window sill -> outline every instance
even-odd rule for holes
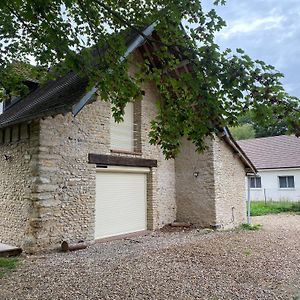
[[[279,188],[279,191],[294,191],[297,189],[293,188]]]
[[[250,190],[252,190],[259,191],[264,189],[262,188],[250,188]]]
[[[110,151],[111,153],[120,154],[133,155],[137,156],[141,156],[142,154],[142,153],[140,150],[139,152],[135,151],[137,152],[133,151],[121,150],[111,149]]]

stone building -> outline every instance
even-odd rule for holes
[[[64,241],[71,242],[88,241],[135,232],[158,229],[174,221],[188,221],[198,226],[218,228],[230,228],[245,222],[246,211],[245,204],[245,172],[256,169],[234,141],[226,129],[213,139],[207,141],[209,146],[204,154],[197,154],[192,144],[184,140],[181,154],[174,160],[165,160],[159,147],[150,145],[148,141],[150,122],[156,115],[156,100],[159,96],[156,87],[151,83],[144,83],[145,95],[143,101],[127,104],[124,123],[116,124],[111,116],[110,104],[95,98],[95,89],[86,93],[87,82],[74,73],[70,73],[64,77],[36,89],[23,99],[6,108],[0,116],[0,242],[22,247],[26,252],[55,249]],[[136,37],[127,47],[140,60],[141,37]]]

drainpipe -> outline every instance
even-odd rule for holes
[[[251,205],[250,207],[251,202],[250,195],[250,178],[251,177],[247,176],[247,221],[250,226],[251,222],[250,213]]]

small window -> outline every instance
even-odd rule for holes
[[[114,150],[127,151],[131,152],[134,151],[134,106],[131,102],[126,105],[123,118],[123,122],[118,123],[114,121],[114,119],[112,115],[111,117],[111,149]]]
[[[279,176],[279,187],[282,188],[294,188],[295,186],[294,180],[294,176]]]
[[[261,177],[257,176],[254,176],[250,177],[250,188],[261,188]]]
[[[0,102],[0,116],[3,112],[3,102]]]

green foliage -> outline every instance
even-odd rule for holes
[[[264,126],[260,126],[257,124],[255,124],[253,125],[255,130],[255,137],[259,138],[260,137],[276,136],[280,135],[284,135],[288,133],[288,127],[286,121],[280,121],[278,122],[269,124]]]
[[[5,69],[14,61],[29,63],[29,57],[34,57],[38,70],[52,68],[51,76],[56,77],[73,69],[89,79],[90,87],[96,85],[103,100],[112,103],[114,118],[121,120],[126,103],[143,95],[142,87],[144,82],[150,80],[156,84],[162,96],[157,100],[159,109],[157,116],[153,121],[150,136],[151,143],[160,145],[166,158],[175,157],[180,148],[181,139],[183,135],[194,143],[199,152],[205,149],[205,137],[212,136],[225,126],[238,126],[238,118],[250,109],[256,122],[261,126],[266,126],[274,121],[284,121],[290,132],[300,135],[300,121],[299,100],[286,94],[280,80],[284,76],[273,67],[259,60],[252,60],[242,49],[221,51],[214,38],[216,33],[226,25],[224,20],[217,15],[215,9],[205,12],[198,0],[137,0],[127,1],[111,0],[107,1],[93,0],[1,0],[0,8],[0,83],[5,83]],[[126,50],[126,37],[130,31],[142,35],[141,28],[159,20],[156,29],[157,35],[147,38],[147,42],[151,47],[156,64],[150,57],[140,64],[132,58],[121,60]],[[175,72],[184,60],[193,72]],[[19,91],[20,79],[15,82],[6,92]],[[136,64],[138,69],[135,74],[128,73],[129,62]],[[184,19],[184,27],[186,34],[178,28]],[[225,4],[224,0],[211,0],[216,4]]]
[[[241,140],[250,139],[255,137],[255,133],[256,133],[252,125],[250,124],[244,124],[242,125],[237,127],[233,127],[229,128],[231,133],[236,140]]]
[[[254,129],[255,135],[256,138],[261,137],[275,136],[287,134],[288,130],[288,126],[286,121],[284,120],[279,120],[273,119],[271,118],[268,123],[265,123],[261,124],[256,121],[255,120],[252,114],[251,110],[248,111],[248,112],[238,118],[238,122],[241,126],[245,125],[250,126]]]
[[[293,212],[300,213],[300,202],[290,202],[286,201],[278,202],[266,202],[266,203],[262,201],[252,201],[251,204],[251,208],[250,213],[251,211],[251,216],[260,216],[270,214],[276,214],[286,212]]]
[[[46,74],[43,69],[38,69],[38,68],[27,63],[21,62],[13,62],[6,67],[0,70],[0,76],[1,80],[0,89],[0,101],[13,96],[22,96],[28,94],[28,87],[23,82],[29,81],[33,81],[37,82],[40,81],[42,76]]]
[[[245,223],[243,224],[239,227],[243,230],[256,231],[257,231],[261,229],[262,227],[262,225],[260,224],[249,224]]]
[[[19,262],[20,261],[16,258],[4,258],[0,257],[0,278],[8,271],[9,271],[16,268]]]

